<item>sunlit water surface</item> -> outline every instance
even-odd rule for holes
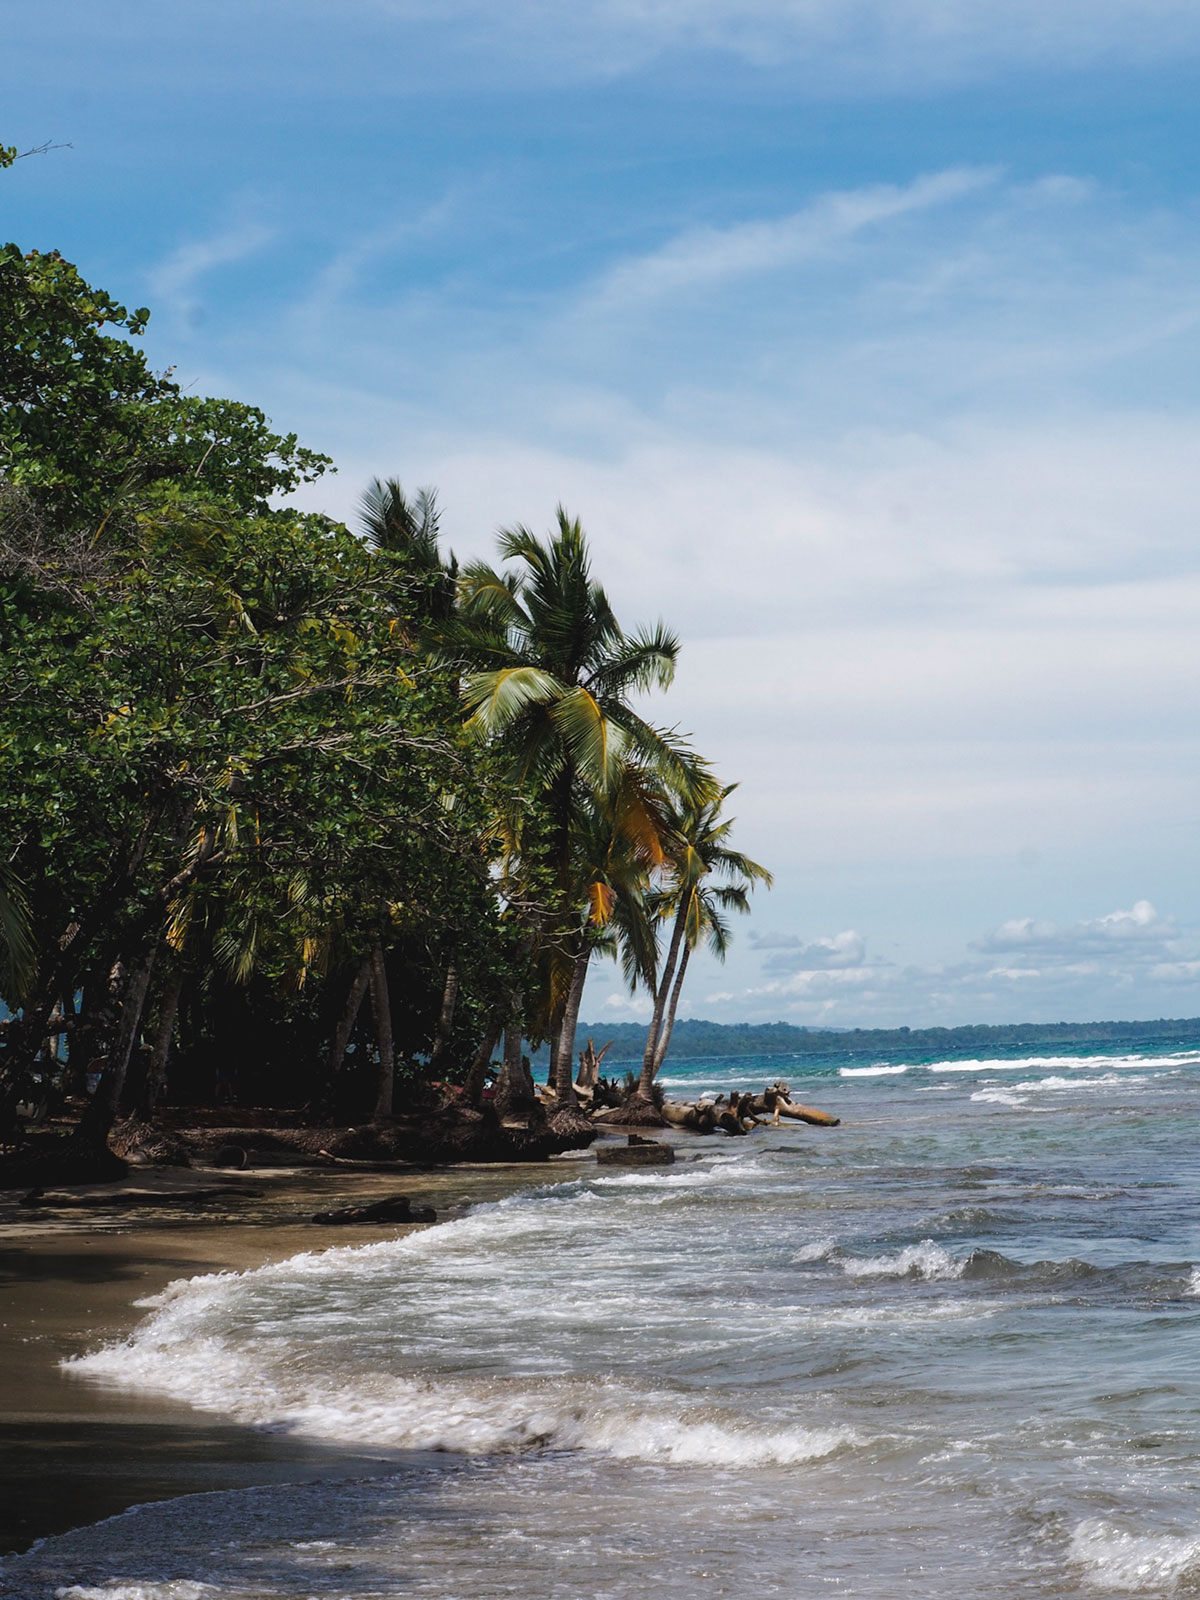
[[[137,1386],[249,1423],[377,1450],[395,1468],[368,1480],[206,1494],[135,1510],[0,1564],[4,1600],[274,1600],[436,1596],[440,1600],[630,1600],[636,1596],[1047,1597],[1170,1594],[1200,1589],[1200,1231],[1196,1207],[1200,1053],[1184,1051],[945,1061],[844,1056],[830,1061],[671,1064],[667,1089],[680,1094],[789,1077],[794,1094],[842,1115],[837,1130],[792,1126],[681,1143],[676,1167],[602,1174],[590,1159],[553,1163],[538,1186],[406,1239],[297,1257],[258,1271],[180,1281],[152,1302],[129,1343],[85,1354],[74,1367],[80,1381]]]

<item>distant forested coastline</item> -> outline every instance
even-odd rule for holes
[[[723,1024],[711,1021],[687,1019],[676,1021],[672,1037],[673,1054],[678,1057],[705,1058],[769,1055],[820,1055],[842,1051],[924,1051],[953,1054],[1021,1047],[1064,1046],[1092,1043],[1176,1042],[1195,1039],[1200,1032],[1200,1018],[1135,1021],[1064,1022],[1049,1024],[972,1024],[955,1027],[819,1030],[780,1022]],[[635,1023],[583,1025],[580,1033],[594,1037],[597,1047],[612,1041],[607,1060],[614,1062],[640,1061],[645,1038],[645,1026]]]

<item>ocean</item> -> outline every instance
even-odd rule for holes
[[[70,1369],[79,1384],[131,1385],[261,1429],[286,1430],[378,1454],[375,1477],[207,1493],[137,1508],[0,1562],[3,1600],[615,1600],[854,1596],[876,1600],[1177,1595],[1200,1590],[1200,1040],[1197,1047],[942,1060],[899,1055],[667,1063],[664,1084],[674,1097],[786,1079],[795,1097],[841,1116],[841,1127],[763,1126],[744,1138],[673,1136],[680,1160],[669,1169],[601,1170],[587,1154],[531,1170],[524,1185],[407,1238],[305,1254],[253,1271],[181,1280],[150,1302],[128,1342],[80,1353]]]

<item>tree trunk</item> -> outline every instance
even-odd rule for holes
[[[589,1037],[585,1051],[580,1053],[580,1066],[577,1081],[577,1088],[581,1090],[594,1090],[599,1080],[599,1067],[608,1051],[612,1046],[612,1041],[608,1042],[597,1055],[593,1039]]]
[[[547,1041],[549,1053],[546,1088],[553,1094],[556,1080],[556,1068],[562,1031],[562,1008],[553,1011],[550,1020],[549,1036]]]
[[[104,1146],[117,1114],[131,1057],[138,1035],[141,1019],[160,942],[156,939],[133,964],[126,977],[117,1031],[108,1060],[94,1094],[76,1131],[75,1138],[84,1145],[94,1149]]]
[[[472,1061],[464,1090],[464,1099],[467,1105],[477,1108],[481,1101],[486,1075],[497,1043],[504,1025],[502,1007],[497,1007],[488,1019],[484,1035]]]
[[[577,1097],[574,1089],[573,1076],[575,1039],[582,999],[593,948],[584,935],[574,961],[571,982],[563,1012],[556,1059],[553,1064],[553,1083],[555,1095],[561,1105],[577,1105]]]
[[[456,967],[452,961],[447,970],[441,1008],[436,1034],[429,1058],[430,1076],[440,1065],[448,1045],[453,1026],[455,1010],[459,987],[459,979]]]
[[[331,1082],[341,1070],[355,1024],[371,977],[372,958],[369,954],[363,959],[352,980],[345,1004],[335,1030],[329,1053],[329,1069]]]
[[[513,996],[505,1032],[503,1060],[495,1095],[496,1110],[502,1121],[509,1118],[527,1120],[534,1112],[537,1105],[532,1076],[525,1064],[522,1053],[523,1031],[522,1026],[523,994],[519,992]]]
[[[377,1091],[373,1120],[379,1122],[391,1116],[393,1111],[394,1055],[390,1001],[382,942],[377,940],[372,952],[370,979],[378,1049],[378,1068]]]
[[[685,944],[681,955],[678,969],[655,1054],[654,1076],[660,1071],[668,1049],[683,984],[692,947]]]
[[[638,1097],[648,1101],[652,1099],[652,1086],[656,1071],[656,1059],[659,1037],[684,934],[691,895],[688,890],[681,900],[675,917],[667,959],[660,977],[655,998],[655,1004],[648,1030],[641,1073],[636,1093]]]
[[[182,963],[176,958],[161,996],[141,1099],[135,1112],[146,1121],[152,1121],[166,1076],[166,1069],[185,976]]]

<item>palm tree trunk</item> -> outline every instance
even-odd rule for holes
[[[519,995],[515,998],[505,1031],[503,1062],[496,1092],[496,1108],[500,1118],[527,1119],[537,1104],[531,1075],[525,1067],[521,1049],[523,1038],[521,1017],[523,997]]]
[[[680,960],[678,970],[655,1054],[654,1071],[655,1077],[660,1071],[668,1049],[683,984],[691,951],[690,945],[685,944]]]
[[[554,1067],[553,1078],[555,1096],[562,1105],[577,1104],[573,1080],[574,1049],[580,1009],[593,948],[584,935],[573,965],[571,982],[564,1008]]]
[[[117,1031],[109,1057],[94,1094],[74,1135],[78,1142],[93,1149],[104,1146],[116,1118],[132,1053],[135,1045],[159,944],[156,938],[135,962],[125,981]]]
[[[562,1010],[553,1011],[550,1020],[549,1036],[547,1041],[549,1058],[547,1069],[547,1088],[552,1094],[555,1087],[557,1065],[562,1028]]]
[[[453,1025],[459,986],[459,977],[456,967],[452,961],[447,969],[441,1009],[436,1033],[429,1059],[429,1067],[431,1075],[439,1065],[448,1045]]]
[[[683,938],[691,896],[688,890],[681,899],[674,921],[667,959],[658,983],[654,1008],[648,1029],[641,1073],[636,1093],[638,1097],[649,1101],[652,1097],[652,1086],[656,1071],[656,1057],[659,1037]]]
[[[361,963],[352,980],[344,1007],[338,1021],[331,1044],[329,1058],[329,1071],[331,1080],[340,1072],[354,1027],[370,980],[372,968],[372,957],[368,954]]]
[[[378,1048],[378,1068],[377,1091],[373,1120],[377,1122],[390,1117],[393,1110],[394,1054],[391,1013],[384,954],[381,940],[377,940],[372,951],[370,975],[372,999]]]
[[[503,1027],[503,1010],[498,1006],[489,1018],[484,1035],[472,1061],[464,1089],[464,1099],[467,1105],[477,1108],[481,1101],[486,1074]]]

